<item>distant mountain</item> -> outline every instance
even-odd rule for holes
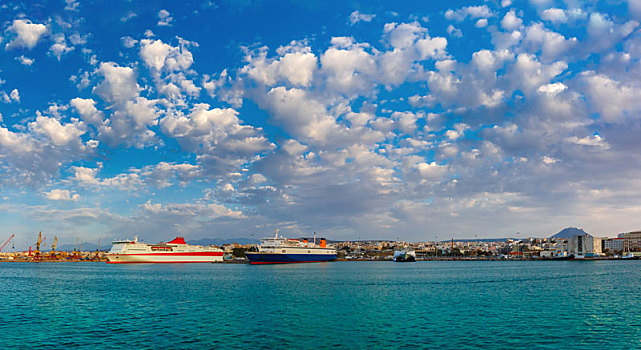
[[[582,229],[579,228],[569,227],[562,230],[556,234],[550,237],[551,238],[558,238],[567,239],[577,235],[590,235]]]

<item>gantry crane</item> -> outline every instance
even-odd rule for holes
[[[0,247],[0,253],[4,248],[11,240],[15,235],[13,233]]]

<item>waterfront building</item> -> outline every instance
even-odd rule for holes
[[[625,246],[625,238],[610,238],[603,241],[603,247],[604,251],[609,250],[610,252],[623,251]]]
[[[594,257],[602,255],[602,244],[603,238],[593,236],[586,233],[587,234],[576,235],[568,239],[568,254],[572,255],[576,258]]]
[[[617,238],[621,238],[625,240],[624,241],[625,249],[631,251],[641,251],[641,231],[632,231],[634,232],[623,233],[619,234]]]

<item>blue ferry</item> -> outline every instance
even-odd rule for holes
[[[262,239],[259,248],[259,252],[246,252],[246,256],[251,264],[270,264],[293,263],[300,263],[323,262],[334,260],[337,258],[337,252],[335,248],[327,246],[326,238],[321,238],[319,243],[316,245],[316,235],[314,234],[313,242],[310,242],[306,239],[300,240],[283,238],[278,235],[278,229],[274,237]]]

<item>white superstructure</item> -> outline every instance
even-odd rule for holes
[[[185,242],[183,237],[177,237],[173,240],[166,243],[150,244],[138,242],[137,237],[132,240],[121,240],[113,241],[111,250],[106,255],[110,263],[190,263],[223,262],[223,250],[213,246],[190,245]]]
[[[306,240],[287,239],[278,235],[278,230],[273,238],[265,238],[261,240],[258,252],[245,252],[247,258],[251,264],[266,264],[289,263],[314,262],[321,262],[333,260],[337,259],[337,252],[335,248],[327,246],[326,238],[320,238],[320,244],[316,244],[315,234],[313,242]]]

